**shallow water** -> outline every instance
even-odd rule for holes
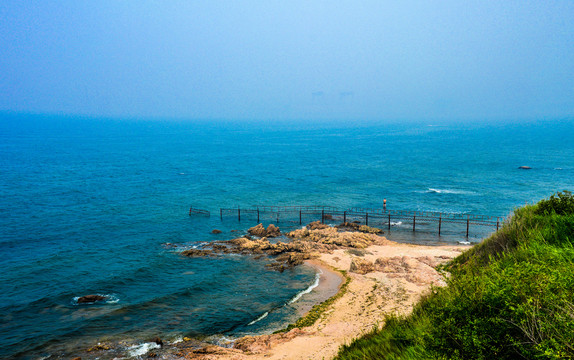
[[[425,124],[369,125],[354,127],[346,124],[264,123],[148,122],[3,115],[0,121],[0,259],[0,332],[3,336],[0,357],[66,356],[107,339],[133,341],[131,346],[140,345],[155,335],[173,341],[183,336],[198,337],[221,336],[230,337],[274,329],[286,325],[295,310],[284,304],[315,283],[315,270],[304,266],[282,273],[265,270],[266,259],[231,255],[214,258],[184,258],[177,251],[204,242],[230,239],[244,233],[255,221],[218,218],[219,208],[267,204],[278,205],[327,205],[339,207],[381,207],[382,199],[387,198],[387,208],[505,216],[515,207],[547,197],[555,191],[574,188],[574,126],[569,122],[547,122],[429,126]],[[394,240],[434,244],[461,240],[456,236],[439,238],[434,231],[412,233],[397,225],[388,236]],[[91,293],[110,295],[111,302],[79,306],[73,299]],[[212,217],[188,217],[189,205],[212,211]],[[298,223],[278,223],[282,229],[299,227]],[[533,170],[518,170],[521,165],[531,166]],[[221,235],[210,234],[214,228],[222,230]],[[473,234],[472,241],[479,241],[481,234]],[[311,293],[298,300],[304,303]],[[176,249],[165,243],[180,245]]]

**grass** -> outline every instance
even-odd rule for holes
[[[341,348],[337,359],[568,359],[574,359],[574,198],[570,192],[562,192],[537,204],[517,209],[498,232],[444,266],[443,270],[451,272],[446,288],[436,288],[416,305],[409,317],[387,317],[383,329],[374,329],[368,334]]]

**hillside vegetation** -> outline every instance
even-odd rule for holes
[[[391,316],[386,319],[383,329],[376,329],[341,349],[337,359],[573,359],[574,353],[574,198],[570,192],[564,191],[538,203],[517,209],[500,230],[454,260],[442,269],[450,273],[446,288],[436,288],[416,306],[411,315],[403,318]]]

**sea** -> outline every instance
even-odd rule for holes
[[[520,121],[443,121],[428,119],[407,122],[279,121],[205,121],[125,119],[0,113],[0,359],[144,358],[149,350],[160,351],[150,339],[160,337],[166,345],[159,355],[169,359],[169,347],[187,338],[209,343],[225,343],[244,335],[270,333],[292,322],[322,297],[314,292],[318,279],[317,269],[303,265],[279,273],[264,266],[273,259],[234,254],[195,258],[182,256],[180,252],[210,242],[237,238],[257,223],[255,219],[220,217],[220,208],[268,206],[327,206],[345,209],[356,207],[381,209],[385,198],[387,209],[508,217],[516,207],[530,204],[561,190],[574,190],[574,121],[570,119],[547,119]],[[397,226],[385,234],[392,240],[422,244],[453,244],[467,239],[464,235],[445,237],[433,232],[417,232]],[[299,228],[299,222],[261,219],[265,226],[273,222],[283,230]],[[78,304],[79,296],[98,293],[107,299],[95,304]],[[189,215],[190,207],[209,211],[211,215]],[[100,351],[85,352],[100,343]],[[480,242],[483,234],[470,240]]]

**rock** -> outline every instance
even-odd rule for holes
[[[248,230],[248,233],[252,235],[257,236],[261,238],[268,237],[276,237],[281,235],[280,229],[276,226],[272,224],[268,225],[267,229],[265,229],[261,223],[253,227]]]
[[[308,334],[304,331],[296,328],[288,332],[268,335],[252,336],[246,336],[235,341],[233,347],[236,349],[242,350],[244,354],[259,354],[264,353],[278,345],[289,341],[298,336]]]
[[[104,300],[108,297],[95,294],[90,294],[92,295],[81,296],[83,297],[78,298],[77,302],[80,304],[91,303],[93,303]]]
[[[314,221],[316,222],[312,222],[305,227],[310,230],[316,230],[325,229],[329,227],[328,225],[324,224],[319,221]]]
[[[212,234],[221,234],[222,232],[221,230],[215,229],[213,231],[212,229]]]
[[[249,234],[260,237],[265,237],[266,235],[266,230],[261,223],[251,228],[248,231]]]
[[[378,271],[386,273],[407,273],[414,269],[418,268],[418,260],[411,258],[407,256],[397,256],[389,258],[379,258],[375,261],[375,265]]]
[[[276,226],[272,224],[269,224],[266,230],[266,237],[277,237],[281,235],[280,229]]]
[[[82,358],[80,357],[76,357],[71,360],[82,360]]]
[[[161,347],[163,347],[163,343],[164,344],[161,338],[157,337],[155,337],[151,339],[150,342],[154,342],[155,343]]]
[[[229,248],[227,246],[218,244],[216,244],[212,246],[212,248],[214,252],[227,253],[229,252]]]
[[[426,256],[422,256],[420,257],[416,257],[416,259],[420,262],[425,264],[433,268],[440,264],[440,260],[439,262],[435,257]]]
[[[230,239],[230,243],[234,245],[240,253],[245,253],[260,254],[262,251],[271,249],[275,246],[269,242],[265,237],[255,240],[248,239],[247,237],[242,237],[244,238],[239,238],[231,240]]]
[[[532,169],[531,167],[527,166],[521,166],[517,168],[520,169],[527,170]]]
[[[266,264],[265,267],[271,270],[280,271],[278,272],[282,273],[285,271],[286,267],[284,264],[280,263],[269,263],[271,264]]]
[[[359,225],[358,231],[365,233],[378,234],[380,234],[385,233],[381,229],[373,227],[370,227],[366,225],[361,225],[360,227]]]
[[[289,253],[284,253],[278,256],[276,259],[278,262],[282,262],[286,263],[289,267],[293,267],[299,265],[300,265],[306,260],[310,258],[312,256],[308,253],[304,253],[288,252]]]
[[[212,252],[213,251],[209,250],[190,249],[181,252],[181,255],[191,257],[198,257],[207,256],[212,254]]]
[[[357,230],[359,229],[359,225],[357,223],[351,222],[343,222],[336,227],[338,228],[342,228],[346,229]]]
[[[88,349],[87,352],[99,351],[104,350],[110,350],[111,348],[112,347],[108,344],[104,343],[105,344],[98,343],[98,344]]]
[[[350,266],[350,271],[353,272],[360,274],[364,274],[375,271],[375,265],[371,262],[365,259],[359,258],[353,258],[353,259]]]

